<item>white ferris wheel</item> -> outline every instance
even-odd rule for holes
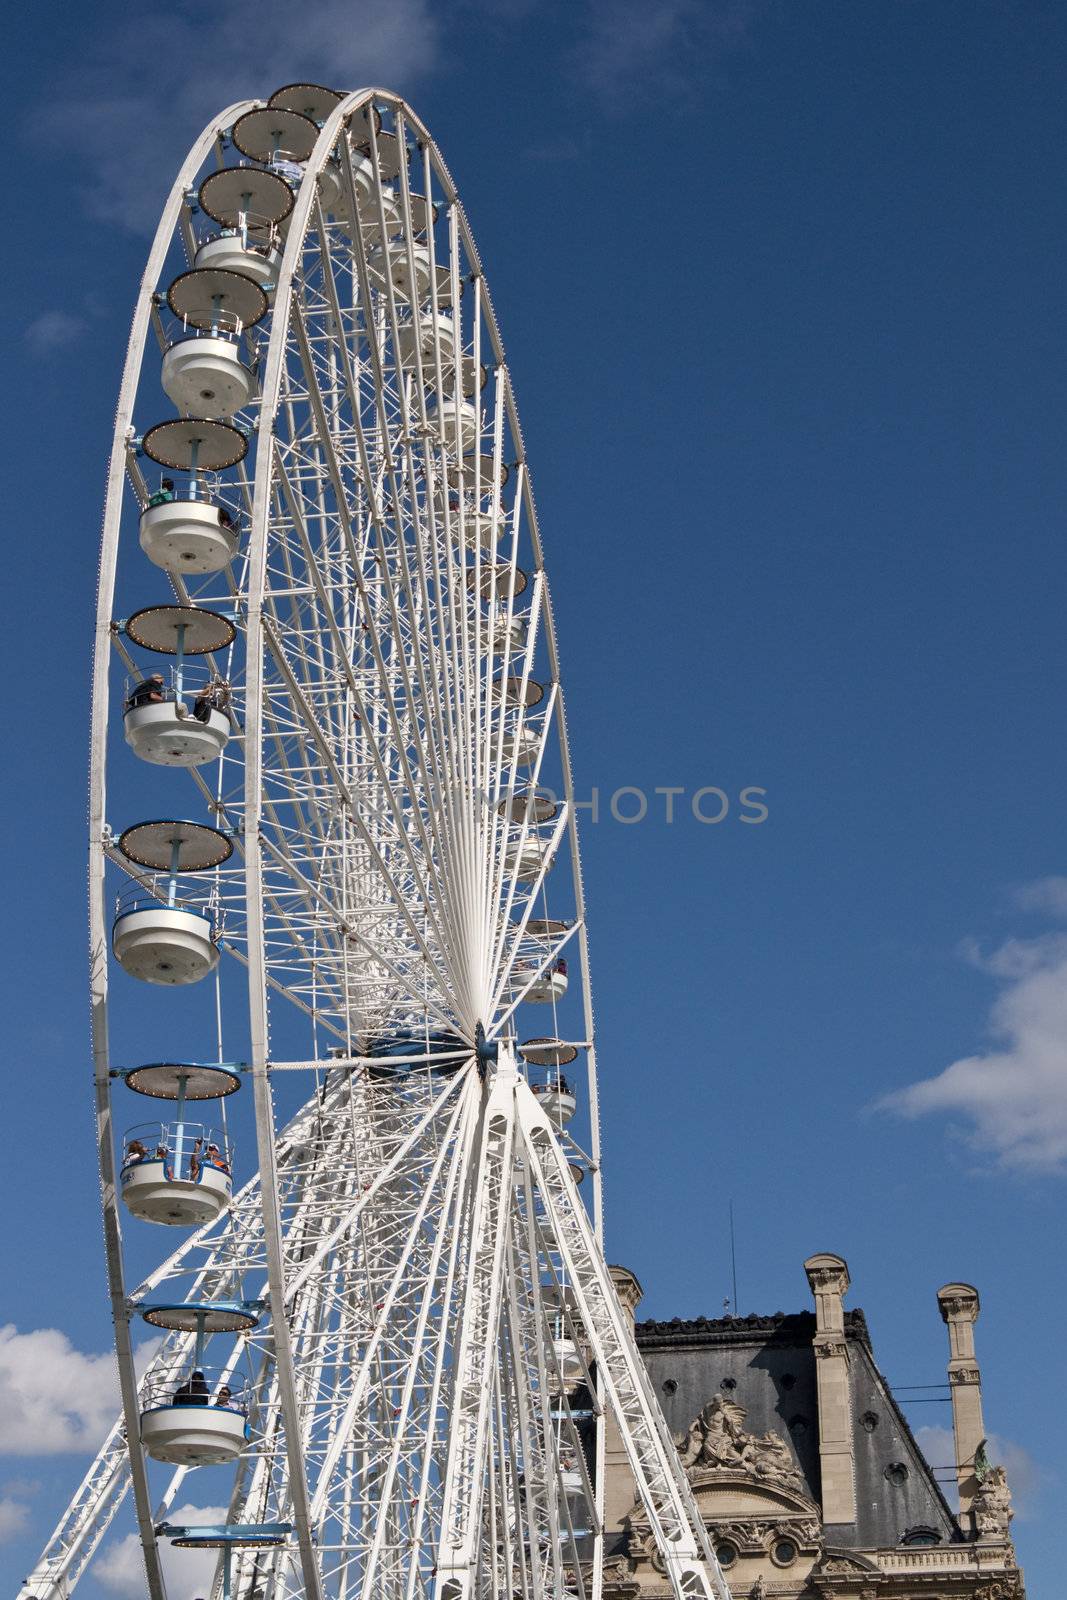
[[[213,1551],[215,1600],[598,1600],[603,1580],[604,1423],[613,1414],[661,1566],[678,1600],[729,1597],[602,1257],[595,1052],[573,791],[549,591],[513,390],[478,253],[450,175],[421,120],[395,94],[294,85],[223,111],[196,140],[166,202],[138,297],[119,400],[104,522],[96,640],[91,789],[91,982],[103,1216],[123,1409],[22,1592],[27,1600],[68,1597],[130,1495],[151,1599],[164,1600],[164,1546]],[[226,1505],[213,1523],[172,1520],[183,1503]],[[145,1274],[146,1251],[167,1226],[179,1248]]]

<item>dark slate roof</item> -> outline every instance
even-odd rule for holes
[[[820,1481],[815,1361],[812,1344],[817,1320],[812,1312],[773,1315],[642,1322],[637,1325],[637,1343],[674,1437],[680,1437],[715,1393],[721,1389],[746,1410],[745,1431],[758,1435],[773,1429],[790,1443],[809,1497],[820,1503]],[[946,1542],[959,1537],[952,1514],[874,1360],[867,1323],[861,1310],[845,1311],[845,1334],[851,1350],[850,1379],[856,1467],[857,1524],[827,1528],[828,1542],[848,1548],[884,1548],[898,1545],[908,1529],[923,1526],[937,1530]]]

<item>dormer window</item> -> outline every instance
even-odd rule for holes
[[[926,1525],[916,1525],[907,1529],[900,1540],[901,1545],[907,1547],[922,1547],[935,1546],[942,1542],[940,1533],[933,1527]]]

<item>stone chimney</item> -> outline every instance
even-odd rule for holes
[[[975,1471],[976,1451],[985,1438],[980,1372],[975,1355],[974,1328],[980,1309],[979,1294],[973,1286],[962,1283],[951,1283],[937,1290],[938,1305],[949,1332],[948,1378],[952,1403],[954,1443],[961,1525],[971,1532],[972,1508],[979,1486]]]
[[[804,1267],[816,1304],[816,1329],[813,1341],[816,1363],[823,1523],[829,1525],[854,1524],[856,1517],[855,1470],[849,1373],[849,1355],[845,1338],[843,1296],[851,1284],[845,1259],[825,1252],[805,1260]]]
[[[609,1405],[606,1409],[604,1436],[605,1444],[605,1486],[604,1519],[605,1532],[611,1534],[622,1530],[625,1520],[633,1510],[637,1497],[637,1489],[632,1477],[626,1452],[614,1414]],[[608,1271],[625,1315],[631,1337],[634,1332],[636,1310],[643,1296],[643,1289],[635,1275],[624,1267],[609,1264]]]
[[[643,1289],[635,1275],[624,1267],[616,1265],[608,1265],[608,1272],[626,1316],[631,1334],[634,1332],[636,1310],[643,1296]]]

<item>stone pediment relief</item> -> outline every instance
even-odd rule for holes
[[[747,1473],[723,1468],[699,1468],[689,1472],[692,1490],[705,1521],[711,1523],[726,1517],[738,1516],[777,1519],[783,1516],[821,1517],[820,1509],[806,1494],[784,1484],[755,1479]]]
[[[857,1553],[829,1546],[812,1576],[816,1577],[824,1575],[841,1576],[859,1574],[868,1576],[873,1575],[880,1575],[880,1569],[873,1561]]]
[[[703,1409],[677,1444],[699,1511],[714,1543],[728,1541],[744,1556],[764,1556],[778,1540],[788,1539],[810,1558],[822,1550],[821,1510],[808,1494],[789,1446],[777,1432],[755,1435],[744,1430],[745,1408],[719,1393]],[[626,1521],[630,1556],[642,1567],[646,1562],[662,1574],[664,1568],[643,1507],[637,1504]]]
[[[806,1498],[805,1487],[790,1448],[782,1436],[772,1430],[758,1436],[745,1431],[743,1424],[747,1414],[744,1407],[719,1393],[702,1409],[678,1444],[680,1459],[695,1483],[727,1474],[734,1478],[740,1476],[775,1489]]]
[[[825,1551],[811,1574],[811,1581],[818,1595],[825,1600],[835,1596],[858,1596],[860,1600],[874,1600],[884,1581],[884,1575],[879,1567],[868,1558],[855,1552],[829,1547]]]

